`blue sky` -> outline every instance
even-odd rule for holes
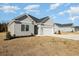
[[[77,3],[0,3],[0,22],[8,22],[17,16],[18,16],[25,13],[30,14],[38,18],[42,18],[46,16],[50,16],[53,22],[54,21],[56,23],[72,23],[73,22],[76,27],[78,25],[79,27],[79,4]]]

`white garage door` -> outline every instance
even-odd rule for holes
[[[53,30],[50,26],[50,28],[45,28],[47,27],[43,28],[43,33],[42,31],[43,35],[52,35],[53,34]]]

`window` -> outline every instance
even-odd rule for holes
[[[21,25],[21,31],[29,31],[29,25]]]
[[[29,31],[29,25],[26,25],[26,31]]]
[[[25,29],[25,25],[21,25],[21,31],[24,31]]]

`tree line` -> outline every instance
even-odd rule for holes
[[[7,30],[7,23],[0,23],[0,32],[6,32]]]

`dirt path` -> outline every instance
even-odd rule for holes
[[[54,35],[52,36],[63,38],[76,40],[79,40],[79,34],[74,34],[76,35],[72,34],[67,34],[63,35]]]

